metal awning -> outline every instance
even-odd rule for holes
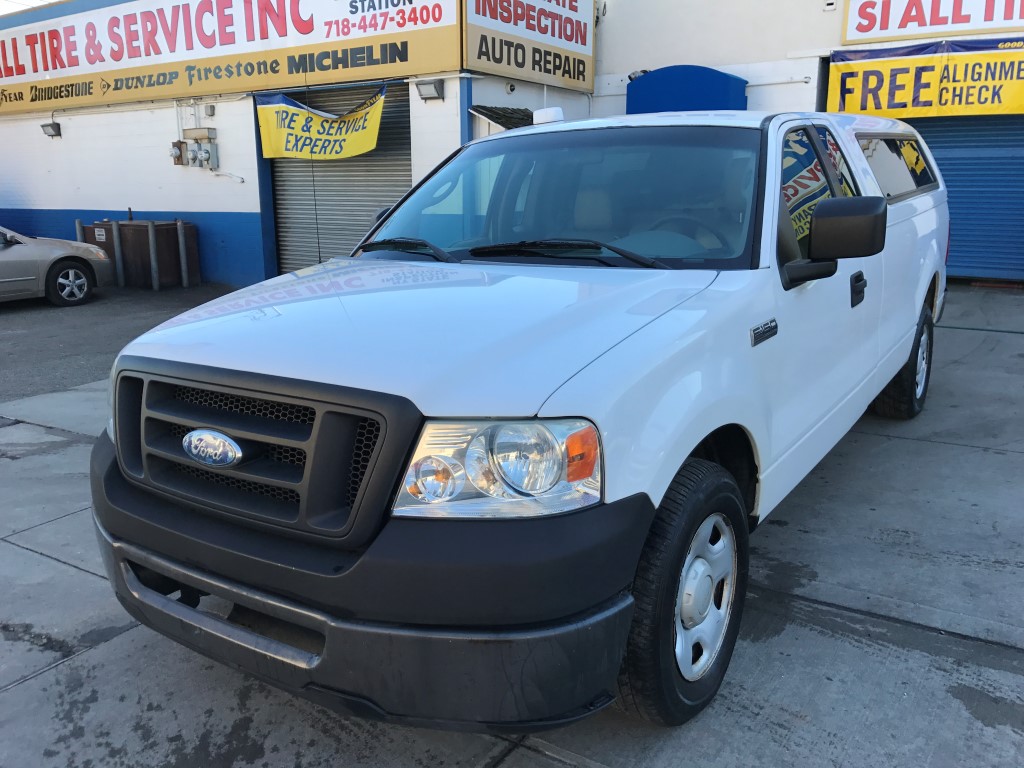
[[[525,108],[497,107],[478,105],[470,106],[469,112],[504,129],[512,129],[533,125],[533,111]]]

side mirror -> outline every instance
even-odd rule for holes
[[[12,236],[5,233],[0,233],[0,245],[5,247],[14,245],[20,243],[17,239]]]
[[[815,262],[831,261],[836,259],[865,257],[877,254],[883,250],[885,243],[888,205],[883,197],[844,197],[824,199],[817,204],[811,217],[809,259]]]
[[[374,222],[379,223],[383,219],[389,214],[393,207],[394,206],[388,206],[379,210],[375,216]]]

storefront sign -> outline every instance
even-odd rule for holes
[[[465,0],[466,7],[465,52],[465,66],[469,69],[534,82],[593,93],[594,75],[593,57],[594,43],[594,0]]]
[[[962,115],[1024,114],[1024,38],[1003,40],[947,42],[907,47],[860,51],[838,51],[833,53],[830,69],[828,111],[857,113],[902,118],[915,118]]]
[[[845,44],[925,38],[941,39],[952,36],[1015,32],[1024,31],[1024,4],[1016,0],[848,0],[843,38]]]
[[[386,88],[382,88],[375,95],[346,114],[339,117],[311,109],[283,95],[256,96],[257,109],[263,156],[267,158],[293,158],[317,160],[336,160],[362,155],[376,148],[384,103]]]
[[[459,69],[459,0],[167,0],[136,0],[25,25],[0,29],[0,115],[31,111],[46,112],[63,108],[293,87],[307,85],[390,78]],[[16,15],[0,19],[0,26],[18,20]]]

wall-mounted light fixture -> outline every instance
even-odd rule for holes
[[[49,137],[61,137],[61,125],[57,122],[49,122],[51,123],[42,124],[41,128],[44,134]]]
[[[433,80],[421,80],[415,81],[416,88],[421,99],[426,100],[444,99],[444,79],[435,79]]]

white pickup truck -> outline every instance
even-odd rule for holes
[[[136,619],[194,649],[322,704],[367,717],[471,730],[528,731],[570,723],[619,699],[626,708],[660,724],[681,724],[705,707],[722,683],[739,630],[748,572],[748,535],[868,410],[905,419],[921,412],[930,379],[933,319],[942,309],[949,228],[946,189],[926,145],[911,127],[895,121],[810,114],[715,113],[650,115],[540,126],[490,137],[462,148],[384,215],[354,254],[237,292],[172,320],[127,345],[111,370],[113,416],[92,455],[92,488],[99,541],[115,594]]]

